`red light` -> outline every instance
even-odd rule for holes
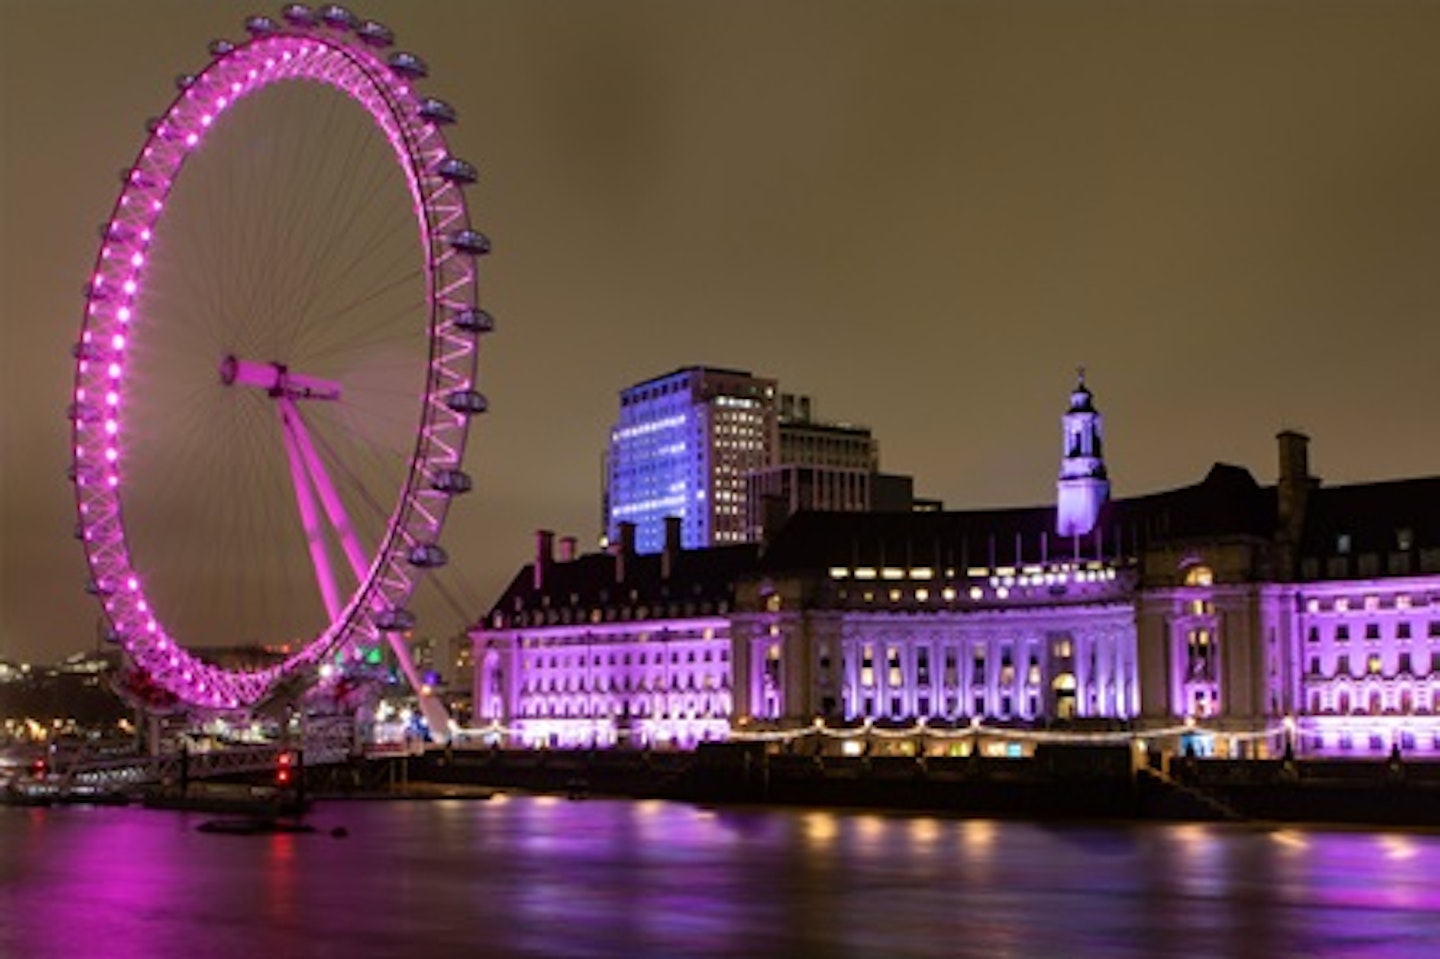
[[[278,755],[277,759],[276,782],[280,785],[288,785],[291,780],[291,775],[294,758],[292,754],[288,752],[283,752]]]

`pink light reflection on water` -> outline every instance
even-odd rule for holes
[[[0,954],[37,959],[94,954],[97,943],[111,959],[414,955],[559,956],[828,956],[1299,957],[1384,959],[1433,954],[1440,948],[1440,836],[1181,826],[1051,825],[809,810],[701,809],[680,804],[512,797],[488,802],[323,803],[312,816],[315,834],[245,837],[205,835],[193,828],[205,817],[134,809],[0,809]],[[337,824],[349,829],[345,840],[327,834]]]

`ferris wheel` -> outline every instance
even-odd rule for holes
[[[207,67],[177,79],[177,96],[152,120],[101,236],[75,355],[72,479],[91,592],[102,602],[111,636],[127,653],[141,698],[152,706],[242,712],[295,685],[338,683],[352,664],[388,644],[417,695],[424,687],[404,640],[417,621],[409,602],[422,575],[448,561],[438,540],[452,499],[473,487],[462,464],[471,420],[488,407],[476,384],[479,340],[494,324],[477,302],[477,263],[490,242],[470,225],[464,189],[478,179],[475,167],[450,151],[443,131],[457,118],[450,104],[419,91],[428,66],[415,54],[394,50],[391,30],[340,7],[291,4],[276,18],[251,16],[244,39],[213,41]],[[221,666],[205,647],[281,649],[281,657]],[[426,690],[420,701],[433,736],[449,735],[444,709]]]

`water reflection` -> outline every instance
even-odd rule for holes
[[[102,954],[115,959],[183,957],[404,956],[428,953],[499,956],[856,956],[1231,956],[1403,957],[1440,953],[1440,835],[1259,829],[1212,826],[1062,826],[817,810],[704,809],[672,804],[510,797],[507,801],[324,804],[314,816],[317,834],[241,838],[198,833],[199,817],[134,809],[0,809],[0,955],[41,959]],[[343,824],[349,838],[328,835]]]

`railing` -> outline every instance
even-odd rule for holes
[[[174,783],[273,770],[278,766],[281,754],[300,752],[304,765],[325,765],[344,762],[350,758],[352,750],[349,739],[340,740],[334,737],[307,738],[304,744],[233,745],[201,751],[168,752],[157,755],[137,755],[101,758],[54,759],[45,780],[46,786],[58,792],[85,789],[119,790],[155,784]]]

